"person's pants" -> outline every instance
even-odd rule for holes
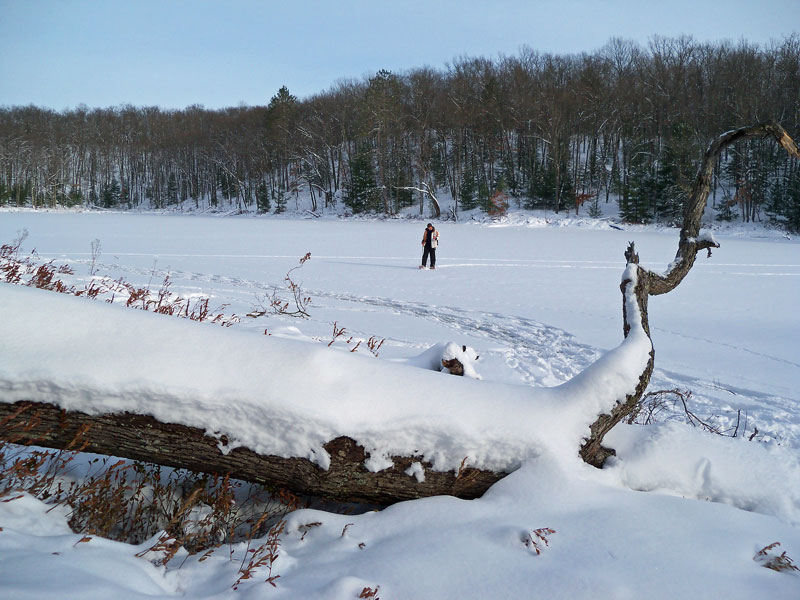
[[[431,267],[435,267],[436,257],[436,248],[430,248],[426,246],[424,249],[422,259],[422,267],[427,265],[428,256],[430,255]]]

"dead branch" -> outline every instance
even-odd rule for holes
[[[434,209],[434,218],[439,218],[441,215],[440,205],[438,200],[425,182],[420,182],[422,187],[410,186],[401,186],[403,187],[393,186],[394,190],[405,190],[416,191],[428,196]]]
[[[794,141],[779,124],[772,121],[745,127],[724,133],[709,145],[699,169],[684,211],[684,217],[676,256],[665,274],[657,274],[639,265],[639,258],[631,241],[625,254],[627,265],[635,265],[636,277],[622,282],[621,289],[623,296],[623,335],[627,337],[633,325],[626,314],[625,295],[632,284],[639,310],[642,327],[650,338],[647,308],[649,296],[667,293],[677,287],[689,272],[699,251],[720,246],[712,237],[699,235],[702,215],[710,192],[714,167],[722,151],[736,141],[757,137],[771,137],[792,156],[800,158],[800,151]],[[614,425],[634,412],[644,393],[653,371],[655,351],[651,349],[649,360],[641,375],[636,390],[613,408],[609,413],[601,415],[590,427],[590,434],[581,447],[580,454],[587,463],[600,467],[608,456],[613,455],[615,451],[602,447],[602,438]]]
[[[312,301],[311,297],[306,295],[299,284],[292,279],[292,273],[303,266],[311,257],[310,251],[300,259],[299,264],[288,271],[284,279],[286,283],[286,288],[295,307],[290,308],[290,302],[283,299],[276,287],[263,298],[257,299],[258,307],[247,314],[248,317],[257,318],[268,314],[304,318],[310,318],[308,308]]]

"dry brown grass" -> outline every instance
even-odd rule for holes
[[[71,529],[83,536],[76,543],[90,541],[93,535],[138,545],[151,540],[138,555],[158,565],[168,565],[183,549],[186,556],[202,553],[200,563],[221,547],[246,541],[247,547],[234,588],[244,580],[253,578],[259,569],[267,569],[266,581],[274,586],[279,576],[273,572],[273,565],[278,556],[285,515],[306,505],[296,496],[285,489],[273,490],[217,475],[200,475],[183,470],[175,470],[146,463],[82,454],[87,429],[82,429],[64,450],[48,450],[0,440],[0,502],[12,501],[26,492],[49,505],[69,507],[68,522]],[[31,428],[37,419],[35,413],[19,420],[19,433]]]
[[[111,303],[118,301],[132,308],[185,318],[195,321],[216,323],[228,327],[241,320],[236,314],[227,315],[224,311],[227,305],[223,305],[213,310],[209,306],[209,298],[205,297],[193,299],[186,298],[170,291],[171,281],[168,273],[155,293],[147,287],[137,287],[121,278],[115,279],[95,276],[81,288],[63,281],[62,277],[74,275],[74,271],[67,265],[55,265],[53,260],[42,262],[34,250],[28,255],[21,255],[20,248],[27,234],[23,233],[11,243],[0,246],[0,281],[77,296],[83,296],[94,299],[102,298]],[[99,240],[94,240],[93,245],[92,274],[95,270],[96,254],[99,250]]]

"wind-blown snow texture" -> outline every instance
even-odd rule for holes
[[[662,271],[675,252],[678,232],[642,229],[619,231],[569,225],[548,228],[540,218],[511,218],[491,226],[438,224],[445,233],[436,272],[416,270],[419,223],[190,218],[124,215],[1,213],[0,242],[10,241],[23,226],[31,233],[24,247],[73,266],[79,279],[88,279],[91,239],[101,239],[98,273],[153,286],[169,271],[175,293],[212,295],[212,305],[229,303],[228,311],[244,315],[309,250],[313,259],[293,275],[313,299],[308,322],[276,317],[247,320],[226,329],[16,286],[0,285],[0,400],[45,399],[83,410],[135,410],[227,433],[260,451],[306,456],[326,466],[322,442],[341,433],[352,434],[373,451],[373,469],[385,464],[385,455],[421,450],[440,468],[457,467],[463,457],[485,468],[520,466],[479,500],[467,502],[445,497],[403,503],[377,513],[346,517],[305,510],[291,515],[274,570],[282,575],[276,588],[253,581],[230,592],[244,545],[200,563],[190,557],[181,569],[159,569],[133,555],[143,548],[69,534],[64,511],[48,512],[29,496],[0,504],[0,596],[61,599],[66,588],[77,597],[212,597],[353,598],[366,586],[380,585],[379,598],[630,597],[798,598],[800,577],[769,571],[751,560],[757,550],[776,540],[794,559],[800,558],[800,483],[797,344],[800,253],[796,243],[761,229],[762,238],[714,233],[722,245],[711,260],[701,259],[677,291],[649,302],[657,368],[650,389],[691,388],[694,411],[723,427],[734,424],[739,409],[742,430],[762,432],[752,441],[712,436],[675,421],[655,426],[619,426],[606,439],[619,453],[602,472],[581,464],[574,451],[592,415],[631,389],[650,344],[636,329],[615,351],[622,337],[619,284],[627,240],[634,239],[644,265]],[[440,340],[475,347],[482,381],[429,371],[420,362],[424,350]],[[362,346],[358,355],[340,337],[329,349],[333,320],[357,339],[387,338],[376,360]],[[557,530],[539,556],[525,540],[540,526]],[[324,523],[303,536],[297,528],[315,520]],[[421,469],[409,469],[408,477],[425,477]]]

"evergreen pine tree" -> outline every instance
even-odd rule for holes
[[[600,218],[602,215],[602,211],[599,204],[599,193],[596,193],[592,199],[591,203],[589,204],[588,213],[591,218]]]
[[[402,209],[410,206],[414,204],[414,194],[412,189],[409,189],[412,183],[409,179],[408,174],[410,169],[407,158],[403,155],[395,155],[392,159],[390,181],[393,182],[389,190],[391,199],[393,204],[393,212],[397,212]]]
[[[688,194],[693,176],[694,162],[700,151],[695,141],[695,132],[687,123],[677,122],[671,127],[670,136],[663,148],[658,164],[653,190],[653,198],[655,217],[671,222],[677,222],[682,218],[684,205],[688,198]]]
[[[544,172],[540,169],[534,169],[529,172],[529,177],[526,186],[526,200],[524,206],[527,209],[535,209],[545,207],[545,200],[542,196],[542,191],[545,187],[544,182]]]
[[[121,189],[119,183],[116,178],[112,178],[111,182],[102,189],[101,196],[102,206],[106,208],[112,208],[119,202]]]
[[[441,144],[437,143],[433,150],[430,162],[430,171],[432,175],[435,186],[438,187],[443,186],[447,184],[447,174],[444,162],[443,162],[440,148]]]
[[[651,219],[650,204],[655,192],[655,181],[649,164],[642,154],[631,163],[627,185],[623,185],[623,191],[619,201],[620,215],[625,222],[632,223],[647,223]]]
[[[719,207],[716,216],[716,220],[728,222],[733,220],[738,219],[739,215],[735,208],[735,202],[731,201],[724,201]]]
[[[512,197],[517,197],[519,191],[518,184],[519,184],[513,164],[510,159],[505,161],[504,160],[502,172],[497,179],[495,185],[499,190],[499,182],[502,181],[503,191],[507,191]]]
[[[560,189],[560,202],[562,209],[566,204],[567,210],[574,204],[575,194],[573,181],[569,174],[569,170],[567,167],[566,163],[564,163],[561,170]]]
[[[168,205],[173,205],[178,203],[178,185],[176,177],[174,172],[170,173],[167,184],[167,201]]]
[[[257,212],[262,214],[268,212],[271,208],[270,195],[269,190],[265,182],[261,180],[256,190],[256,198]]]
[[[275,207],[274,214],[281,214],[285,212],[286,207],[288,200],[287,195],[285,191],[281,189],[276,191],[273,187],[273,198],[275,203]]]
[[[463,173],[459,191],[459,203],[462,210],[466,211],[474,209],[478,206],[477,195],[477,187],[474,175],[471,169],[466,169]]]
[[[784,189],[784,200],[782,208],[782,215],[786,220],[787,228],[796,233],[800,233],[800,171],[795,170],[793,176],[788,177],[787,184]]]
[[[721,168],[722,174],[728,185],[732,187],[734,191],[732,196],[726,193],[722,204],[719,208],[716,216],[717,220],[724,221],[730,221],[738,219],[740,216],[736,208],[735,196],[745,179],[742,155],[738,148],[734,148],[729,152],[727,161],[723,162]]]
[[[82,200],[82,194],[79,188],[75,187],[68,192],[66,199],[65,205],[69,207],[73,207],[81,204]]]
[[[544,170],[540,170],[537,182],[536,197],[540,199],[539,205],[543,207],[554,206],[555,199],[556,179],[556,171],[555,166],[551,160],[547,165]]]
[[[488,213],[490,209],[490,201],[491,195],[488,187],[486,183],[482,181],[478,187],[478,205],[483,211]]]
[[[772,223],[783,226],[794,232],[800,232],[800,170],[773,180],[768,193],[765,210]]]
[[[380,199],[376,187],[375,177],[370,152],[366,149],[361,149],[350,161],[350,179],[345,188],[344,202],[355,214],[379,209]]]

